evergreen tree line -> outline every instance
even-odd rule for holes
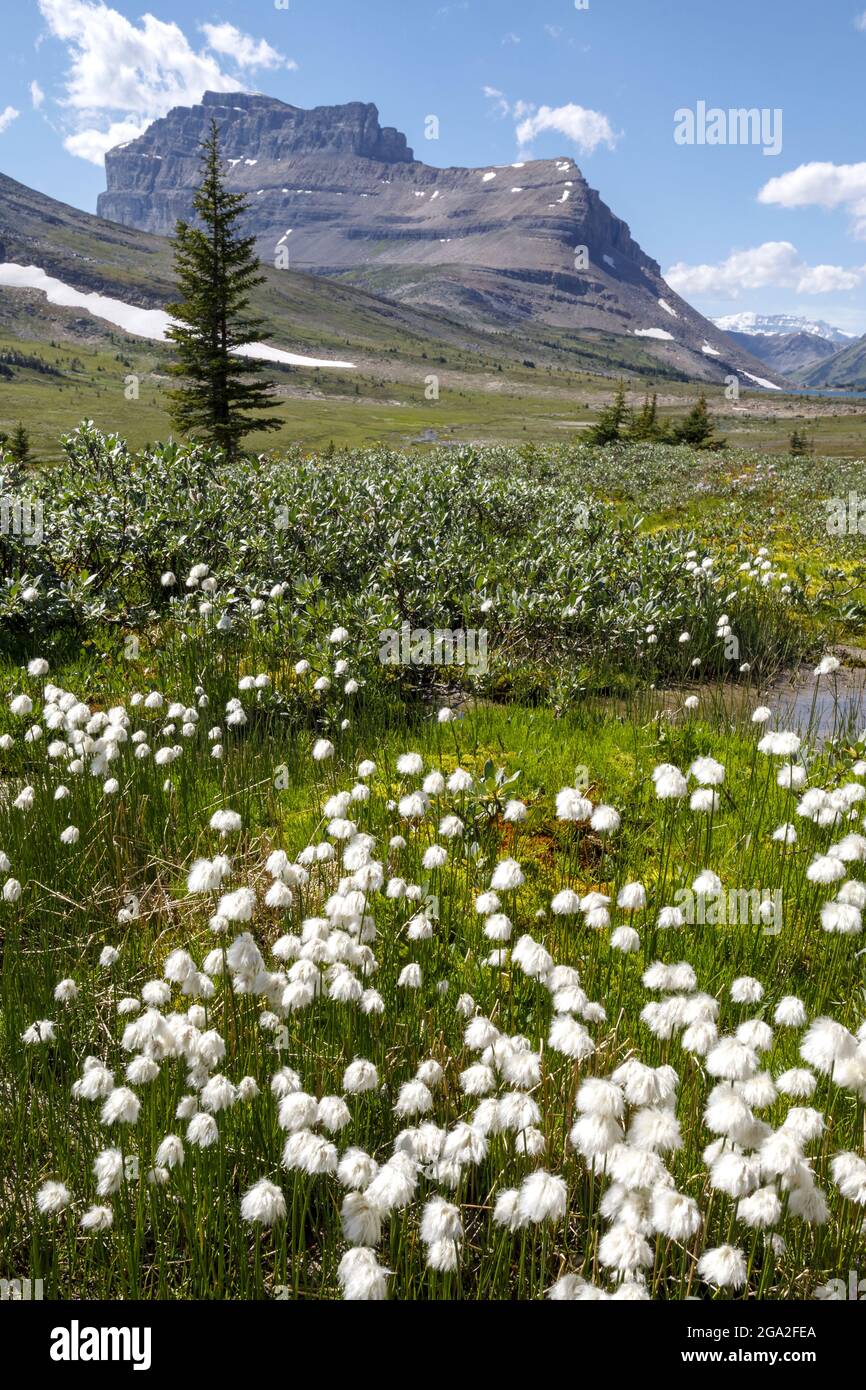
[[[32,370],[40,374],[59,378],[64,376],[63,371],[55,365],[46,361],[37,355],[27,353],[14,349],[5,349],[0,352],[0,374],[6,379],[12,379],[13,373],[11,369],[15,367]]]
[[[624,382],[620,381],[613,402],[603,410],[586,436],[589,443],[603,446],[619,443],[654,442],[685,445],[699,449],[720,449],[726,447],[726,441],[716,435],[715,425],[708,409],[706,397],[702,392],[695,404],[685,416],[676,420],[667,420],[659,416],[656,394],[645,396],[641,409],[635,412],[627,406]]]
[[[619,443],[654,442],[687,446],[702,450],[719,450],[727,447],[726,440],[718,436],[703,392],[686,416],[673,420],[666,420],[659,417],[656,393],[645,397],[641,409],[635,412],[627,406],[624,382],[620,381],[613,402],[603,410],[585,437],[590,444],[604,446]],[[795,427],[788,440],[789,454],[800,456],[814,454],[814,443],[806,431]]]

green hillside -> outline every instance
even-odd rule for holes
[[[802,373],[803,386],[818,388],[830,388],[863,390],[866,386],[866,335],[823,362]]]
[[[251,440],[262,447],[390,444],[396,447],[436,443],[557,443],[580,435],[610,398],[613,379],[625,378],[635,406],[647,391],[658,390],[661,415],[679,415],[694,399],[697,387],[685,378],[664,373],[646,340],[528,323],[519,335],[473,328],[439,314],[403,306],[347,283],[265,266],[266,283],[255,296],[255,310],[268,323],[267,342],[299,354],[354,362],[355,370],[273,366],[272,373],[284,427],[277,436]],[[168,435],[170,427],[165,407],[169,347],[124,332],[82,310],[51,305],[40,291],[0,288],[0,431],[11,431],[19,419],[28,426],[37,456],[49,461],[59,457],[59,437],[87,417],[106,430],[121,432],[135,448]],[[35,266],[80,290],[105,294],[145,308],[161,308],[173,298],[171,245],[165,239],[120,226],[65,205],[0,174],[0,260]],[[735,444],[784,453],[793,425],[806,421],[819,452],[861,455],[866,451],[862,412],[853,406],[816,407],[775,394],[742,391],[740,403],[729,403],[718,386],[707,391],[721,431]]]

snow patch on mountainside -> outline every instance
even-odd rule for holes
[[[173,324],[170,316],[162,310],[146,309],[94,292],[80,291],[49,275],[39,267],[0,262],[0,287],[33,289],[44,293],[50,303],[63,307],[79,308],[133,335],[156,341],[166,341],[167,329]],[[263,344],[254,343],[237,350],[237,355],[252,357],[261,360],[308,367],[354,369],[356,364],[305,357]]]
[[[755,376],[748,372],[743,372],[743,375],[756,384],[765,389],[778,391],[783,388],[766,379],[761,377]]]

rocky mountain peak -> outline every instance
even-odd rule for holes
[[[171,162],[196,156],[199,143],[207,134],[212,118],[218,122],[224,156],[237,161],[254,153],[257,162],[284,163],[303,154],[329,158],[345,156],[396,164],[413,162],[413,154],[404,135],[393,128],[381,127],[376,104],[357,102],[305,110],[264,95],[241,92],[222,93],[207,91],[198,106],[172,109],[167,116],[154,122],[141,137],[106,153],[107,197],[128,187],[131,161]],[[156,187],[165,171],[145,168],[139,172]],[[185,176],[187,171],[183,166],[177,171]]]
[[[106,154],[107,191],[98,198],[100,216],[148,232],[171,235],[178,219],[189,220],[200,173],[200,146],[213,118],[219,124],[227,187],[248,197],[244,230],[253,236],[263,263],[343,279],[399,302],[431,309],[454,319],[501,328],[529,321],[569,333],[599,333],[632,338],[634,351],[678,373],[720,379],[739,360],[757,383],[759,366],[677,296],[663,280],[660,269],[567,156],[468,168],[441,168],[416,159],[402,132],[381,125],[375,104],[354,102],[305,110],[260,94],[208,92],[197,106],[172,110],[137,139]]]

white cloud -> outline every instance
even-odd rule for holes
[[[504,94],[498,89],[490,85],[486,85],[482,88],[484,96],[495,103],[495,109],[498,115],[504,118],[508,116],[511,110],[510,105]]]
[[[107,129],[88,127],[66,137],[64,141],[64,146],[70,154],[102,167],[105,152],[119,145],[130,142],[143,134],[147,127],[147,123],[140,124],[130,119],[111,123]]]
[[[64,106],[70,111],[73,129],[63,142],[70,153],[99,164],[104,151],[123,140],[133,138],[152,121],[166,114],[172,107],[196,104],[206,89],[221,92],[245,90],[244,72],[249,68],[270,67],[286,60],[263,41],[256,41],[230,25],[208,25],[203,48],[194,49],[179,26],[145,13],[137,25],[101,0],[37,0],[50,34],[66,45],[70,61],[65,76]],[[222,68],[216,44],[228,44],[231,31],[234,72]]]
[[[7,105],[0,113],[0,135],[4,132],[20,114],[18,110],[10,105]]]
[[[554,108],[544,105],[538,107],[533,103],[521,99],[512,103],[499,89],[486,84],[482,89],[484,95],[495,103],[495,110],[502,117],[511,116],[515,123],[517,140],[521,157],[526,153],[525,147],[543,132],[556,131],[574,143],[583,154],[591,154],[602,143],[612,150],[622,135],[615,132],[606,116],[572,103]]]
[[[822,294],[842,290],[850,290],[859,286],[866,277],[866,266],[851,269],[825,264],[812,267],[804,266],[796,287],[799,292],[807,294]]]
[[[853,22],[855,27],[862,32],[866,32],[866,11],[865,11],[855,17]]]
[[[556,131],[574,143],[582,153],[591,154],[601,144],[613,150],[619,137],[614,131],[607,117],[599,113],[571,103],[555,108],[543,105],[539,108],[529,107],[530,114],[519,121],[516,132],[520,148],[530,144],[541,132]],[[518,104],[521,108],[519,112],[515,107],[515,115],[523,115],[526,104]]]
[[[502,38],[502,45],[519,45],[521,41],[520,37],[513,32],[509,32]]]
[[[808,266],[791,242],[767,242],[757,247],[732,253],[726,260],[714,265],[706,264],[692,266],[678,262],[665,273],[665,280],[682,296],[712,295],[735,300],[741,292],[771,287],[791,289],[803,294],[821,294],[856,288],[866,280],[866,266],[850,268],[828,265]]]
[[[207,41],[207,47],[214,52],[231,57],[240,68],[258,68],[271,69],[285,67],[297,70],[297,64],[292,60],[288,60],[264,40],[256,40],[238,30],[235,26],[229,23],[222,23],[217,25],[205,23],[199,26]]]
[[[39,83],[34,79],[30,84],[30,92],[33,109],[38,109],[43,105],[45,94]]]
[[[789,208],[818,206],[830,209],[846,207],[853,218],[852,228],[856,236],[866,238],[866,163],[839,165],[828,162],[811,162],[769,180],[758,193],[758,201],[764,204],[773,204]]]

